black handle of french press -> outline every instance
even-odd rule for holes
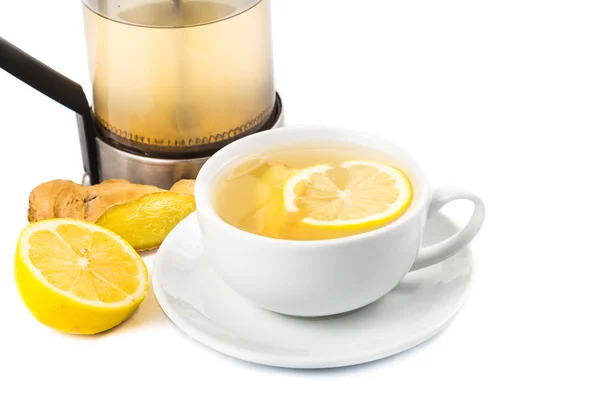
[[[0,36],[0,68],[42,93],[66,107],[77,113],[78,124],[80,125],[79,134],[82,153],[84,170],[88,173],[92,184],[99,183],[99,176],[97,152],[94,126],[89,104],[81,85],[75,82],[39,61],[4,39]]]

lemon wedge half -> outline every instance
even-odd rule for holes
[[[93,224],[71,219],[50,219],[30,225],[22,231],[17,245],[15,261],[15,277],[22,300],[37,320],[62,332],[80,334],[93,334],[107,330],[123,322],[141,303],[148,291],[148,274],[144,262],[134,249],[122,238],[109,230]]]

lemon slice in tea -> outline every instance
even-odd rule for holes
[[[408,208],[412,199],[412,189],[408,178],[398,169],[384,164],[372,161],[354,160],[342,162],[338,166],[323,164],[305,168],[288,178],[283,188],[284,206],[288,212],[299,212],[304,216],[300,222],[313,226],[324,227],[358,229],[375,227],[396,218]]]

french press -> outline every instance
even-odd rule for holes
[[[94,184],[104,180],[117,178],[167,188],[179,179],[194,178],[202,165],[212,154],[230,142],[247,135],[283,125],[283,112],[281,100],[274,88],[269,0],[227,0],[211,1],[189,0],[82,0],[85,33],[93,99],[91,108],[82,87],[0,38],[0,67],[34,88],[76,112],[85,174],[83,183]]]

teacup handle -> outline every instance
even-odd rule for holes
[[[427,218],[431,218],[435,214],[445,205],[451,201],[464,199],[469,200],[474,204],[474,210],[469,221],[465,227],[451,237],[436,244],[421,248],[415,262],[410,271],[415,271],[437,263],[451,256],[470,243],[477,234],[482,226],[485,216],[485,205],[479,197],[466,190],[458,188],[446,187],[448,188],[439,188],[434,191],[428,210]]]

